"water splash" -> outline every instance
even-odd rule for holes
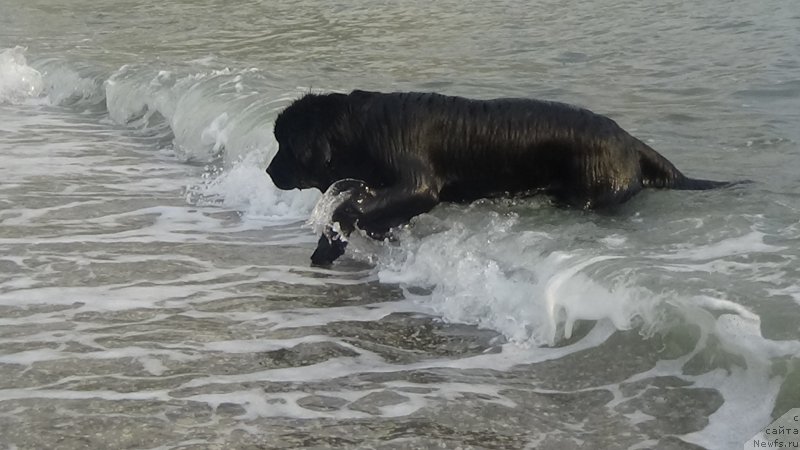
[[[0,51],[0,104],[5,103],[19,103],[27,99],[37,97],[42,93],[44,86],[43,78],[41,73],[27,64],[24,48],[19,46],[9,49],[4,49]]]

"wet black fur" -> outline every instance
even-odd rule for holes
[[[559,204],[587,209],[604,208],[623,203],[645,187],[683,189],[711,189],[728,183],[687,178],[659,153],[625,131],[613,120],[585,109],[561,103],[519,98],[477,100],[431,93],[376,93],[356,90],[349,94],[307,94],[282,111],[275,122],[275,135],[280,147],[267,171],[278,188],[287,189],[315,187],[324,192],[333,182],[348,178],[363,180],[368,190],[353,197],[360,200],[345,202],[333,215],[348,235],[356,226],[381,239],[389,229],[431,209],[441,201],[467,201],[485,197],[542,193],[552,196]],[[339,256],[344,249],[326,249],[323,235],[315,263],[326,264]]]

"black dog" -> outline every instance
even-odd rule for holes
[[[468,201],[484,197],[546,193],[559,204],[586,209],[603,208],[623,203],[645,187],[701,190],[724,186],[731,183],[687,178],[659,153],[629,134],[608,117],[566,104],[528,99],[506,98],[482,101],[430,93],[376,93],[356,90],[349,94],[307,94],[279,113],[274,130],[280,148],[266,171],[279,189],[317,188],[323,192],[340,179],[362,180],[353,195],[334,211],[333,220],[339,222],[346,237],[357,226],[373,237],[382,239],[389,229],[431,209],[441,201]],[[329,264],[344,252],[344,241],[323,234],[312,259],[313,264]]]

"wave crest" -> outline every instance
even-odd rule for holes
[[[22,47],[18,46],[13,48],[0,51],[0,104],[5,103],[16,104],[30,98],[34,98],[39,96],[43,93],[44,84],[42,75],[39,71],[28,65],[24,54],[26,50]]]

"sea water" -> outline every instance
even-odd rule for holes
[[[621,0],[538,2],[214,2],[0,0],[0,443],[6,448],[537,448],[736,448],[800,401],[800,35],[797,2],[630,2]],[[277,112],[306,92],[346,92],[355,89],[435,91],[478,98],[525,96],[575,103],[607,115],[670,159],[689,176],[725,180],[752,179],[754,183],[706,192],[646,191],[612,213],[557,209],[545,198],[481,200],[470,204],[442,204],[381,243],[353,234],[346,255],[327,270],[309,266],[317,236],[307,222],[321,194],[311,191],[279,191],[263,171],[278,148],[271,131]]]

